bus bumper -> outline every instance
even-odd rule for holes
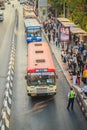
[[[52,95],[53,96],[57,94],[54,92],[52,93],[28,93],[28,96],[34,97],[37,96],[51,96]]]

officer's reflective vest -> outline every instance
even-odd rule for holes
[[[69,97],[70,98],[74,98],[75,97],[75,93],[72,91],[71,90]]]

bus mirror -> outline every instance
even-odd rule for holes
[[[28,77],[27,78],[27,74],[25,77],[26,81]]]

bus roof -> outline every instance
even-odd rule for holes
[[[24,14],[24,18],[36,18],[37,17],[35,13],[33,12],[29,12],[25,11]]]
[[[27,30],[38,29],[42,28],[42,26],[38,21],[37,19],[25,19],[24,22],[25,26]]]
[[[27,72],[38,72],[36,71],[41,70],[51,72],[55,72],[55,68],[52,57],[48,44],[49,43],[41,42],[33,42],[29,44],[28,45],[28,65]]]
[[[23,10],[29,11],[29,12],[34,10],[33,6],[31,6],[27,5],[29,6],[25,5],[23,6]]]

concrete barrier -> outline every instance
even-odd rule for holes
[[[9,130],[9,119],[6,113],[6,110],[4,109],[2,109],[2,114],[1,112],[2,117],[0,125],[1,130]]]
[[[9,130],[9,124],[10,120],[11,108],[12,99],[13,89],[13,81],[14,73],[15,63],[15,59],[16,47],[14,41],[14,34],[13,37],[11,49],[10,57],[8,65],[8,69],[6,81],[6,86],[4,96],[3,106],[2,109],[0,123],[0,130]]]

